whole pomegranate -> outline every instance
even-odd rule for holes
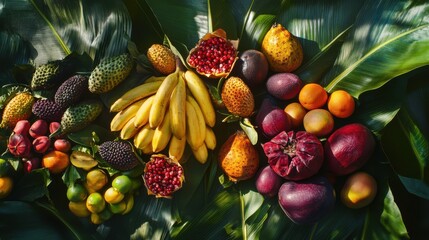
[[[275,136],[283,131],[289,131],[292,127],[292,123],[286,112],[275,104],[272,99],[267,97],[268,98],[264,98],[255,119],[257,125],[259,130],[263,136],[269,139]]]
[[[223,145],[221,146],[218,157],[219,164],[225,173],[229,178],[232,182],[236,182],[249,179],[255,175],[258,170],[259,166],[259,157],[258,153],[256,149],[251,143],[245,132],[241,130],[239,130],[231,135]]]
[[[234,44],[234,42],[230,41],[226,38],[226,33],[223,29],[219,29],[211,33],[208,33],[200,39],[195,48],[191,49],[187,59],[187,63],[193,68],[195,68],[198,73],[206,76],[210,78],[219,78],[228,76],[232,69],[238,57],[237,47]]]
[[[150,161],[146,163],[144,171],[143,178],[144,182],[149,194],[158,197],[171,198],[172,194],[176,191],[180,189],[184,180],[184,171],[182,166],[174,159],[166,156],[162,154],[155,154],[151,156]]]
[[[10,152],[12,154],[19,157],[27,157],[31,154],[30,153],[32,147],[31,142],[27,136],[20,134],[13,133],[9,138],[8,145],[8,149]]]
[[[268,163],[275,172],[284,178],[290,180],[300,180],[308,178],[316,174],[322,166],[324,158],[323,146],[319,139],[314,135],[304,131],[288,131],[290,132],[283,131],[277,135],[268,142],[262,144],[265,155],[268,157]]]

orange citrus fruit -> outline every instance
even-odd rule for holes
[[[52,150],[43,156],[42,161],[42,163],[43,167],[47,168],[51,173],[55,174],[60,173],[66,169],[70,164],[69,155],[63,152],[56,150]]]
[[[334,127],[334,120],[332,114],[328,111],[324,109],[314,109],[309,111],[308,111],[303,120],[304,129],[308,132],[313,134],[317,136],[318,137],[322,137],[326,136],[330,133],[331,133]]]
[[[300,103],[296,102],[292,102],[285,107],[284,110],[288,116],[291,121],[292,125],[292,128],[295,129],[299,128],[302,124],[303,123],[303,119],[307,111]]]
[[[8,177],[0,177],[0,199],[4,198],[8,196],[12,190],[13,186],[13,182],[12,178]]]
[[[308,110],[317,109],[315,108],[320,108],[325,105],[326,102],[328,98],[328,95],[326,91],[320,84],[314,83],[309,83],[305,85],[304,85],[300,92],[299,91],[298,99],[302,106]]]
[[[355,102],[353,97],[347,92],[343,90],[337,90],[333,92],[332,92],[329,97],[327,101],[328,110],[330,111],[333,116],[340,118],[346,118],[352,115],[355,109]]]

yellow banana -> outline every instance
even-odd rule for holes
[[[110,125],[111,131],[120,131],[130,119],[134,117],[142,104],[146,101],[146,99],[142,99],[136,102],[135,102],[121,111],[116,114],[111,121]]]
[[[188,101],[186,101],[186,139],[188,143],[192,149],[198,149],[204,142],[204,138],[202,138],[198,121],[198,117],[196,112],[192,104]]]
[[[152,145],[150,142],[149,144],[141,148],[143,154],[149,155],[154,153],[152,149]]]
[[[187,100],[193,106],[197,116],[198,120],[198,124],[197,126],[199,127],[201,136],[200,136],[204,143],[204,141],[206,133],[206,124],[205,122],[203,113],[200,107],[196,101],[191,95],[187,95],[186,101]]]
[[[187,86],[198,103],[203,113],[205,120],[206,124],[211,127],[215,126],[216,118],[216,113],[213,105],[211,99],[210,94],[207,87],[203,81],[196,73],[191,70],[187,70],[185,73],[185,78]]]
[[[122,215],[124,215],[128,213],[133,209],[134,203],[134,195],[131,193],[130,193],[125,196],[126,208],[122,213]]]
[[[217,143],[215,134],[212,128],[208,127],[206,127],[206,132],[205,139],[204,141],[208,149],[213,150],[217,147],[216,146]]]
[[[186,137],[186,118],[185,114],[186,108],[186,84],[182,74],[178,74],[180,75],[176,86],[171,95],[169,108],[170,118],[170,123],[172,134],[177,138],[181,139]]]
[[[110,110],[112,112],[118,112],[122,110],[133,103],[134,102],[152,95],[156,93],[158,89],[161,85],[163,81],[153,81],[155,82],[144,83],[140,85],[129,90],[120,97],[111,105]]]
[[[151,76],[145,80],[144,83],[154,82],[158,81],[162,81],[164,80],[166,76]]]
[[[186,137],[184,137],[181,139],[178,138],[173,135],[170,140],[169,145],[169,156],[170,158],[174,157],[176,160],[180,162],[184,153],[186,146]]]
[[[149,121],[150,127],[155,128],[161,123],[164,117],[172,92],[177,84],[179,75],[179,68],[173,73],[169,74],[164,80],[160,86],[154,97],[150,111],[149,117]]]
[[[135,127],[134,124],[134,120],[135,116],[128,121],[122,129],[120,133],[120,138],[124,140],[126,140],[130,139],[136,135],[139,132],[140,128]]]
[[[206,162],[208,158],[208,152],[207,148],[205,144],[203,144],[197,149],[192,149],[193,154],[196,160],[202,164],[206,163]]]
[[[146,146],[150,144],[151,145],[152,138],[153,138],[154,131],[155,130],[150,128],[149,124],[147,124],[143,126],[135,136],[134,139],[134,146],[139,149],[143,149]]]
[[[138,110],[134,119],[134,125],[137,127],[141,127],[145,125],[148,121],[149,117],[149,113],[152,105],[153,99],[155,95],[151,95],[153,96],[148,97],[146,101],[142,104]]]
[[[152,150],[154,153],[158,153],[166,148],[170,140],[172,134],[170,126],[170,115],[168,111],[167,111],[163,120],[161,124],[155,129],[152,141]]]

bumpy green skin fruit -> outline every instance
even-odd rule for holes
[[[35,99],[31,94],[27,92],[22,92],[24,93],[19,93],[8,102],[4,110],[2,115],[2,119],[0,124],[0,128],[8,128],[13,129],[16,124],[19,120],[23,120],[27,119],[31,116],[32,112],[32,107],[35,101]]]
[[[66,109],[61,119],[61,123],[60,128],[55,132],[48,137],[52,138],[56,136],[78,131],[86,127],[92,122],[101,114],[103,107],[102,101],[97,100],[87,100],[81,102]]]
[[[40,66],[36,68],[31,81],[31,90],[44,90],[51,89],[58,86],[62,83],[74,73],[79,63],[78,59],[72,54],[61,60],[57,60],[49,62]]]
[[[130,73],[134,65],[134,61],[130,54],[123,54],[115,57],[108,58],[100,62],[100,63],[91,73],[89,80],[89,87],[90,92],[98,94],[102,93],[106,93],[114,88],[124,80]]]

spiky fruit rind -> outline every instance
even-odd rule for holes
[[[60,121],[65,109],[55,102],[51,100],[47,99],[38,99],[34,104],[32,108],[32,112],[35,116],[48,122],[51,122]]]
[[[88,92],[88,77],[81,75],[75,75],[65,80],[67,81],[63,82],[57,90],[55,94],[54,100],[55,102],[63,107],[68,107],[73,104],[77,102],[81,99],[84,94]]]
[[[99,153],[102,159],[108,163],[112,167],[118,170],[122,171],[126,171],[131,169],[135,167],[140,163],[137,157],[134,152],[131,144],[125,141],[104,141],[99,147]]]
[[[134,65],[134,61],[131,55],[126,53],[124,54],[108,58],[107,58],[100,62],[91,73],[88,82],[88,87],[90,92],[98,94],[102,93],[106,93],[114,88],[124,80],[130,73]]]
[[[221,97],[224,104],[228,111],[233,114],[242,117],[249,117],[253,113],[254,109],[254,97],[250,89],[243,80],[237,77],[229,77],[225,82],[222,88]]]
[[[0,125],[1,128],[5,127],[13,129],[18,121],[28,119],[31,115],[32,111],[31,110],[34,103],[36,99],[30,93],[26,92],[22,92],[14,96],[6,105],[2,115],[2,119]]]
[[[92,122],[101,114],[103,107],[102,102],[97,100],[87,100],[81,102],[66,109],[61,119],[61,125],[59,130],[50,135],[52,137],[58,134],[67,134],[73,132],[79,131],[87,126]]]
[[[55,79],[60,73],[61,68],[60,67],[60,61],[54,61],[41,65],[36,68],[31,81],[31,88],[34,90],[46,89],[52,87],[55,83]]]
[[[154,44],[149,47],[149,48],[147,52],[147,57],[155,69],[159,72],[164,75],[167,75],[174,72],[176,68],[176,59],[174,53],[167,47],[161,44]]]
[[[247,136],[243,131],[239,130],[228,138],[226,142],[221,146],[218,157],[219,164],[225,173],[233,183],[234,182],[245,180],[252,178],[258,170],[259,166],[259,157],[258,153],[256,149],[252,144]]]
[[[266,34],[262,42],[261,49],[267,59],[269,63],[270,69],[275,72],[292,72],[298,68],[302,64],[303,58],[303,49],[301,44],[298,39],[280,24],[278,23],[272,26],[270,30]]]

